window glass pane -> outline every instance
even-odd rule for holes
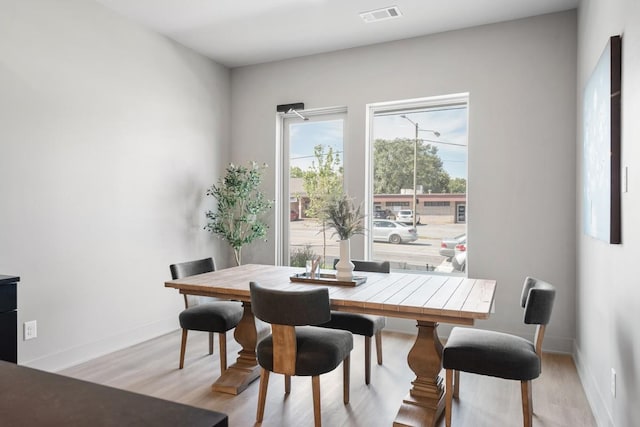
[[[336,118],[336,113],[329,116],[320,116],[310,117],[308,121],[294,119],[284,121],[288,132],[284,135],[288,137],[289,185],[289,232],[288,257],[289,265],[304,267],[307,259],[321,255],[325,260],[325,266],[333,267],[333,259],[339,256],[339,246],[331,231],[323,232],[323,225],[320,219],[324,201],[333,195],[343,193],[343,150],[344,114]]]
[[[467,104],[457,104],[398,110],[391,112],[383,111],[374,113],[373,130],[373,180],[372,210],[375,218],[395,221],[396,228],[384,227],[378,222],[373,222],[372,238],[372,260],[390,260],[393,269],[432,271],[462,275],[466,266],[466,198],[467,176]]]

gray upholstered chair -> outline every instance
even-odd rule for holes
[[[312,376],[312,385],[315,426],[321,426],[320,395],[319,375],[332,371],[342,362],[343,366],[343,400],[346,405],[349,401],[349,383],[350,353],[353,347],[352,334],[346,331],[329,330],[312,326],[327,321],[330,317],[330,302],[327,288],[314,289],[307,291],[277,291],[262,287],[251,281],[250,287],[252,310],[257,318],[272,325],[272,334],[259,342],[256,351],[258,362],[262,368],[261,372],[256,422],[262,422],[264,411],[269,376],[270,372],[285,374],[285,393],[290,393],[290,376]]]
[[[182,329],[182,335],[179,368],[183,369],[188,331],[192,330],[209,332],[209,354],[213,354],[213,335],[216,331],[219,335],[220,359],[221,373],[227,369],[226,340],[226,332],[236,326],[242,317],[243,311],[241,303],[229,301],[217,301],[202,303],[201,297],[184,295],[185,303],[185,309],[179,315],[179,322]],[[215,263],[213,257],[204,259],[170,265],[172,279],[179,279],[185,277],[215,271]]]
[[[550,319],[556,291],[552,285],[538,279],[526,277],[521,296],[521,304],[524,309],[524,324],[536,324],[535,344],[521,337],[492,331],[457,327],[452,330],[443,351],[443,366],[446,371],[446,426],[451,427],[452,398],[459,395],[459,371],[521,381],[524,427],[531,427],[533,411],[531,381],[539,376],[541,371],[541,352],[545,329]]]
[[[335,329],[347,330],[354,334],[364,336],[365,342],[365,383],[370,385],[371,367],[371,337],[375,336],[377,357],[377,364],[382,365],[382,330],[386,324],[386,317],[344,312],[331,311],[331,321],[317,326]],[[390,273],[390,263],[387,261],[381,262],[352,260],[354,267],[354,271],[358,271]],[[334,269],[339,260],[337,258],[334,262]]]

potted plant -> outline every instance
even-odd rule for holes
[[[355,206],[350,198],[346,194],[342,194],[329,200],[324,209],[325,221],[325,228],[329,228],[334,230],[333,236],[338,235],[340,247],[340,259],[336,266],[336,279],[341,280],[348,281],[352,280],[354,265],[350,259],[350,238],[355,235],[364,233],[364,217],[359,206]]]
[[[206,215],[208,222],[204,228],[222,239],[227,241],[234,251],[236,264],[240,265],[242,261],[242,248],[256,240],[265,236],[268,228],[267,224],[262,220],[262,215],[272,207],[272,201],[268,200],[259,188],[262,180],[262,171],[268,166],[265,164],[261,166],[254,162],[250,162],[248,167],[231,164],[227,167],[225,176],[207,190],[206,195],[214,197],[217,201],[217,211],[207,210]]]

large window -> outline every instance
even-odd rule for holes
[[[369,110],[370,124],[369,150],[371,163],[368,200],[371,214],[368,253],[368,258],[375,260],[389,260],[394,269],[429,271],[464,275],[466,268],[467,122],[468,116],[467,96],[458,96],[371,105]],[[394,221],[398,229],[389,233],[389,223],[380,220]]]
[[[339,247],[330,230],[324,231],[320,218],[323,204],[332,196],[343,192],[343,143],[346,113],[333,111],[329,112],[315,111],[317,112],[302,112],[302,117],[295,115],[286,115],[283,120],[283,147],[282,156],[283,194],[288,195],[283,198],[282,212],[281,255],[280,263],[284,265],[304,266],[306,260],[316,256],[323,256],[326,266],[332,266],[333,259],[339,256]]]

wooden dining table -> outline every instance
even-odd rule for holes
[[[439,323],[472,325],[476,319],[485,319],[489,317],[497,283],[493,280],[477,279],[431,274],[404,273],[400,272],[384,273],[357,272],[357,276],[366,276],[366,282],[356,286],[346,286],[292,282],[291,277],[304,271],[300,268],[268,265],[249,264],[165,282],[166,287],[178,289],[181,294],[206,296],[241,301],[244,308],[243,316],[234,333],[235,339],[242,347],[235,362],[212,385],[213,390],[237,395],[259,376],[260,369],[257,363],[255,351],[257,342],[269,333],[268,326],[255,319],[251,309],[249,284],[253,281],[267,288],[289,291],[328,287],[332,310],[410,319],[417,321],[417,333],[416,340],[407,357],[409,368],[417,375],[410,385],[408,393],[402,401],[394,422],[394,426],[434,426],[444,407],[444,386],[440,372],[442,368],[442,344],[438,336],[437,327]]]

